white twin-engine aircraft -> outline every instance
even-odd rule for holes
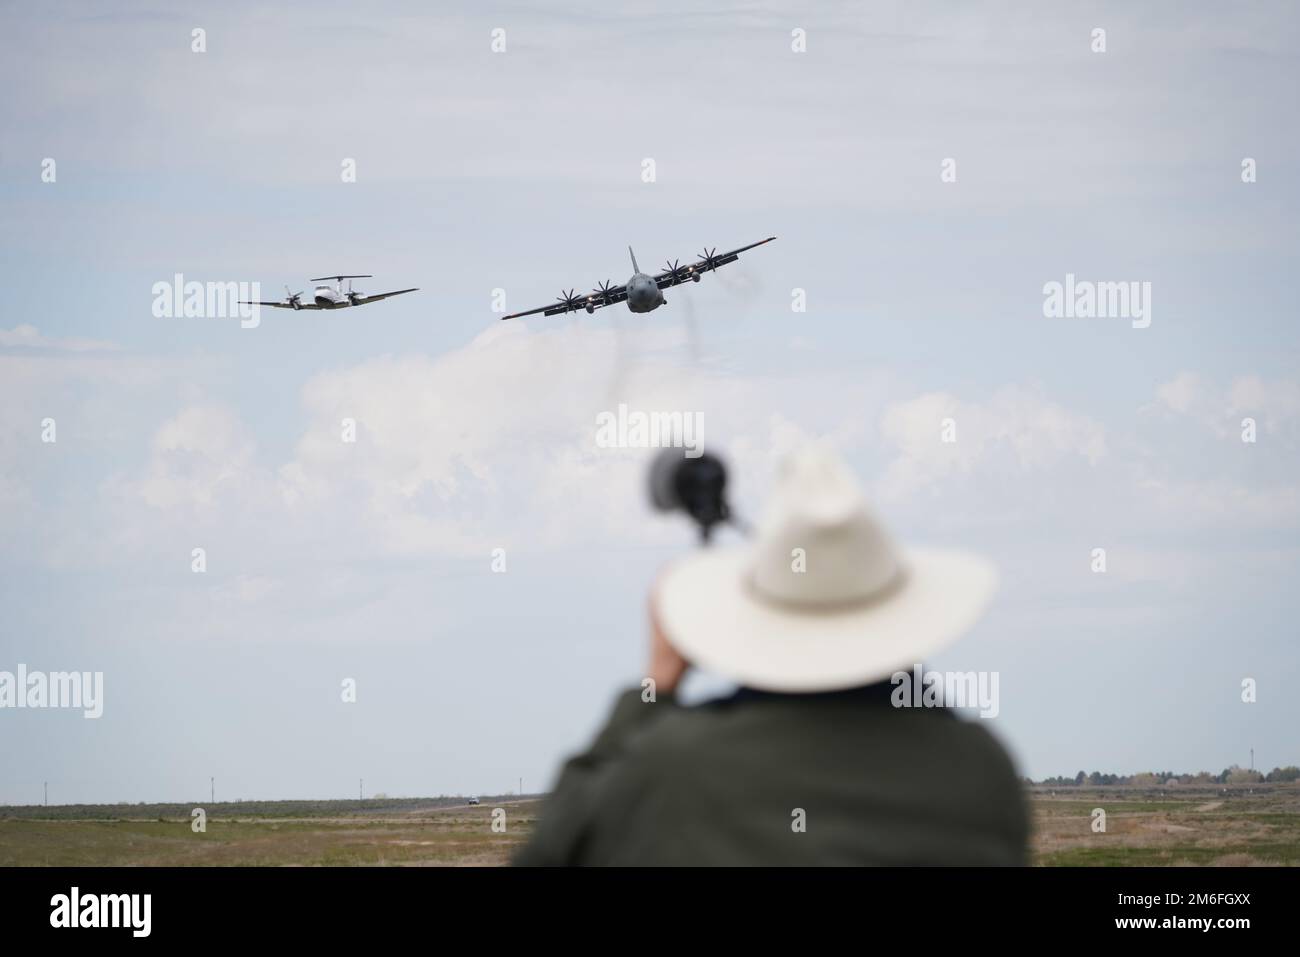
[[[335,309],[361,305],[418,290],[418,287],[372,295],[368,295],[353,290],[351,280],[358,278],[373,278],[369,275],[340,275],[316,278],[309,281],[323,283],[332,280],[336,283],[333,287],[327,284],[319,285],[314,289],[312,302],[302,302],[303,292],[291,293],[286,285],[286,300],[277,302],[243,303],[299,310]],[[345,292],[341,282],[348,279],[348,287]]]
[[[629,310],[634,313],[647,313],[666,303],[662,290],[689,281],[699,282],[703,274],[737,260],[741,253],[774,240],[775,236],[719,255],[715,249],[700,253],[700,261],[682,268],[677,261],[666,265],[664,271],[652,276],[640,272],[630,246],[629,252],[635,273],[625,285],[613,286],[607,280],[586,296],[575,295],[574,290],[563,293],[554,304],[504,316],[502,320],[542,313],[545,317],[584,309],[589,314],[602,307],[625,301]]]

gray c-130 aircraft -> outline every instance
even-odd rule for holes
[[[634,313],[648,313],[666,303],[663,293],[664,289],[689,281],[699,282],[703,274],[737,260],[739,254],[777,239],[769,237],[761,241],[720,254],[715,249],[702,252],[698,262],[683,267],[676,261],[666,264],[664,271],[652,276],[641,273],[630,245],[628,250],[635,273],[625,285],[613,286],[607,280],[587,295],[575,295],[574,289],[562,294],[555,303],[518,313],[502,316],[503,320],[541,313],[546,316],[558,315],[583,309],[590,314],[599,308],[626,301],[629,310]]]

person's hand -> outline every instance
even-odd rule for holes
[[[657,589],[653,589],[648,603],[650,632],[649,661],[646,670],[646,676],[654,680],[656,693],[670,694],[674,692],[689,667],[689,663],[669,642],[662,628],[657,607]]]

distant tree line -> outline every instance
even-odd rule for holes
[[[1144,772],[1132,775],[1119,775],[1094,771],[1089,774],[1081,770],[1073,777],[1060,776],[1046,778],[1039,782],[1028,782],[1059,787],[1120,785],[1155,786],[1198,784],[1287,783],[1300,780],[1300,767],[1292,766],[1276,768],[1267,773],[1243,768],[1234,765],[1215,775],[1204,771],[1193,774],[1180,774],[1168,771],[1156,772]]]

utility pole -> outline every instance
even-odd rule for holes
[[[1250,750],[1250,770],[1254,771],[1254,751],[1253,746]]]
[[[213,775],[210,779],[210,803],[215,804],[215,778]]]
[[[44,805],[48,807],[48,780],[44,784]]]
[[[359,778],[359,800],[364,800],[364,780]]]

